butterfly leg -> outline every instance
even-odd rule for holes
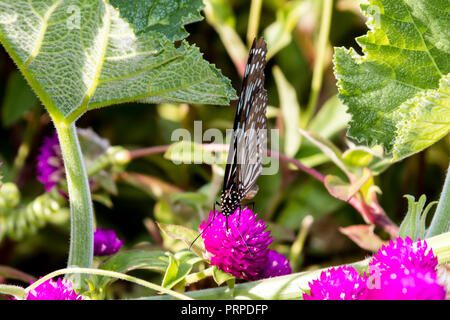
[[[219,205],[221,205],[216,201],[213,206],[213,217],[206,227],[206,228],[203,229],[201,233],[198,234],[196,238],[192,241],[188,248],[190,250],[192,246],[197,240],[209,227],[215,219],[216,215],[216,204]]]
[[[238,219],[237,228],[239,228],[240,222],[241,213],[242,209],[242,205],[240,205],[239,208],[239,214]]]

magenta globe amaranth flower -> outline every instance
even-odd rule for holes
[[[368,299],[377,300],[438,300],[445,299],[445,288],[439,284],[436,270],[437,262],[437,257],[434,256],[432,249],[427,247],[427,243],[424,241],[413,242],[410,238],[403,239],[399,237],[396,242],[390,241],[389,246],[383,246],[373,258],[369,264],[369,270],[376,283],[378,278],[378,285],[371,288],[368,294]]]
[[[331,268],[321,273],[318,280],[313,280],[310,284],[310,294],[304,293],[303,296],[303,300],[365,300],[367,295],[366,281],[353,267],[347,266],[343,266],[336,268]]]
[[[437,281],[436,271],[426,270],[422,268],[388,268],[380,274],[379,288],[374,287],[368,290],[367,300],[441,300],[445,299],[445,289]]]
[[[266,267],[264,271],[264,278],[267,278],[279,276],[286,275],[291,273],[291,269],[289,261],[283,254],[281,254],[274,250],[269,250],[267,260]]]
[[[56,132],[51,136],[45,137],[42,145],[40,149],[40,152],[37,158],[37,179],[45,186],[45,190],[49,191],[61,181],[65,176],[64,162],[63,161],[61,150]]]
[[[374,255],[370,265],[372,266],[376,266],[381,269],[397,267],[395,268],[403,268],[410,267],[419,268],[417,267],[433,270],[435,269],[438,263],[437,257],[433,253],[432,249],[428,247],[426,241],[421,241],[420,239],[416,242],[412,241],[408,236],[405,240],[399,237],[395,242],[391,240],[387,246],[383,245],[381,249]]]
[[[94,233],[94,256],[104,256],[114,254],[119,251],[123,244],[123,240],[118,239],[114,230],[101,229],[97,229]]]
[[[250,280],[255,280],[264,278],[264,272],[267,266],[267,260],[269,252],[268,247],[273,240],[270,235],[270,231],[266,231],[266,224],[261,220],[257,220],[257,214],[247,208],[241,210],[238,208],[232,215],[228,216],[228,225],[229,229],[227,231],[226,217],[218,212],[210,212],[209,219],[201,224],[199,228],[202,235],[207,253],[212,265],[239,278]]]
[[[63,280],[62,281],[60,277],[56,282],[51,279],[44,282],[34,289],[28,292],[27,300],[82,300],[82,296],[77,294],[73,289],[72,284],[67,280]]]

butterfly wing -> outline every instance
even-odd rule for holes
[[[266,131],[266,116],[267,94],[264,88],[264,70],[266,63],[265,57],[267,50],[266,44],[263,38],[259,38],[258,42],[254,41],[250,52],[245,72],[234,124],[233,136],[230,145],[224,179],[224,190],[238,188],[243,197],[255,187],[255,183],[262,170],[262,157],[265,151],[266,140],[267,136]]]

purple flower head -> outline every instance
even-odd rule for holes
[[[369,290],[368,299],[375,300],[438,300],[445,299],[445,290],[443,286],[438,283],[436,270],[437,260],[430,247],[429,251],[425,241],[418,241],[415,243],[409,238],[404,239],[398,238],[395,243],[391,240],[388,246],[383,246],[373,258],[369,264],[371,272],[373,278],[377,277],[378,271],[379,285]]]
[[[104,256],[114,254],[119,251],[123,244],[123,240],[118,239],[114,230],[98,229],[94,232],[94,256]]]
[[[381,269],[390,268],[399,268],[412,267],[416,268],[418,267],[431,270],[435,270],[438,262],[436,257],[435,257],[431,248],[428,248],[427,243],[419,240],[415,243],[408,237],[404,240],[400,237],[394,242],[391,240],[387,246],[383,246],[373,257],[371,264],[372,266],[376,266]]]
[[[437,282],[437,277],[435,272],[421,268],[400,268],[392,267],[384,270],[380,275],[380,279],[379,288],[375,287],[369,290],[368,291],[367,300],[443,300],[446,294],[444,287]]]
[[[226,224],[226,217],[218,212],[210,212],[208,221],[204,221],[199,227],[200,231],[204,240],[206,250],[212,265],[239,278],[250,280],[262,279],[264,276],[264,271],[267,266],[267,260],[269,251],[267,248],[273,239],[270,235],[270,231],[266,231],[266,224],[261,220],[257,221],[257,214],[247,208],[241,210],[238,208],[232,215],[228,216],[228,231]]]
[[[304,293],[302,298],[305,300],[366,300],[367,292],[366,282],[353,267],[346,266],[342,266],[335,269],[331,268],[322,272],[318,280],[313,280],[310,284],[310,294]]]
[[[289,260],[282,254],[281,254],[274,250],[269,250],[268,255],[267,261],[267,265],[264,271],[264,278],[267,278],[279,276],[286,275],[291,273],[291,268],[289,262]]]
[[[65,173],[64,164],[60,147],[58,139],[56,132],[51,136],[43,138],[45,139],[40,149],[40,152],[37,158],[37,179],[45,186],[45,190],[49,191],[56,185],[65,177]]]
[[[62,281],[60,277],[56,282],[50,279],[41,284],[33,290],[28,293],[27,300],[82,300],[82,296],[76,294],[72,287],[72,284],[67,280]]]

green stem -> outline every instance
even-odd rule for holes
[[[11,177],[11,181],[17,181],[19,174],[22,169],[29,154],[30,150],[30,146],[32,142],[39,123],[39,116],[40,106],[38,107],[34,107],[35,110],[31,116],[31,118],[28,122],[26,126],[22,142],[19,148],[16,156],[14,160]]]
[[[252,0],[251,3],[247,33],[247,43],[250,47],[258,32],[262,3],[262,0]]]
[[[179,299],[186,300],[193,300],[191,298],[179,293],[152,283],[129,275],[117,272],[107,270],[84,268],[68,268],[64,269],[61,269],[48,274],[26,288],[25,291],[27,293],[34,289],[44,282],[56,276],[64,274],[86,274],[106,276],[128,281],[132,282],[145,287],[158,291],[162,293],[168,294]]]
[[[426,238],[439,235],[450,230],[450,164],[449,166],[444,184],[438,205],[434,214],[432,221],[428,230],[426,234]]]
[[[25,295],[25,291],[22,287],[18,286],[10,285],[0,284],[0,292],[1,294],[5,294],[13,296],[17,299],[23,299],[24,295]]]
[[[304,113],[301,118],[302,127],[305,128],[313,114],[315,110],[319,94],[321,89],[323,76],[323,71],[324,61],[326,50],[328,46],[328,42],[330,29],[333,5],[333,0],[323,0],[323,7],[319,35],[316,59],[315,59],[312,82],[311,87],[311,91],[307,107]]]
[[[63,121],[55,121],[56,131],[57,129],[60,144],[65,166],[71,213],[71,234],[68,267],[91,267],[93,259],[93,211],[89,183],[77,134],[75,124],[67,124]],[[82,284],[74,283],[74,288]]]
[[[313,221],[313,217],[308,214],[302,221],[297,237],[296,241],[292,245],[290,252],[290,259],[291,265],[293,270],[298,270],[302,259],[302,255],[301,255],[306,238]]]

